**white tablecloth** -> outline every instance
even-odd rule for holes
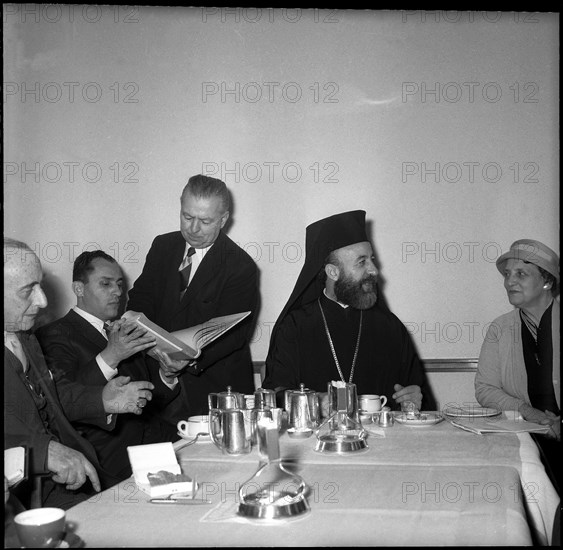
[[[69,510],[67,517],[76,533],[90,546],[258,546],[489,545],[530,545],[534,540],[543,543],[549,542],[558,498],[546,475],[533,442],[527,434],[498,434],[481,436],[458,430],[445,421],[432,427],[419,428],[396,425],[385,431],[386,438],[369,438],[369,451],[346,455],[319,454],[314,451],[315,437],[298,441],[283,434],[280,440],[281,453],[289,469],[300,475],[308,485],[310,512],[290,521],[264,522],[236,517],[240,487],[257,470],[259,458],[257,450],[242,456],[223,455],[211,442],[199,442],[178,452],[182,468],[189,476],[195,476],[200,485],[199,496],[212,500],[211,506],[152,505],[131,479]]]

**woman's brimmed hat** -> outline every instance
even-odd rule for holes
[[[560,281],[559,258],[557,254],[551,249],[539,241],[528,239],[522,239],[514,242],[511,246],[509,251],[503,254],[497,259],[496,264],[497,268],[502,275],[504,272],[504,263],[509,259],[521,260],[535,265],[540,267],[554,276],[558,283]]]

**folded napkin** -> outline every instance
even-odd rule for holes
[[[370,424],[362,424],[363,429],[368,433],[369,437],[380,438],[385,438],[385,432],[384,428],[381,427],[374,423]]]
[[[133,446],[127,447],[129,458],[135,481],[138,487],[152,498],[166,497],[173,494],[195,494],[198,485],[188,476],[182,473],[181,468],[177,460],[172,442],[162,443]]]
[[[524,420],[512,420],[504,418],[472,418],[466,419],[456,418],[449,420],[451,424],[459,428],[473,433],[482,435],[489,433],[510,433],[533,432],[544,433],[549,431],[549,426],[541,425],[536,423],[528,422]]]

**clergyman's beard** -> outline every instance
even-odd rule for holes
[[[364,310],[373,307],[377,300],[377,275],[369,275],[359,281],[355,281],[348,276],[343,275],[335,282],[334,291],[336,297],[339,302],[346,304],[356,309]]]

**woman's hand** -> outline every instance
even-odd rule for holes
[[[556,415],[552,412],[548,410],[545,411],[546,418],[539,423],[550,426],[550,430],[545,435],[548,437],[553,438],[559,441],[561,440],[560,433],[561,424],[561,420],[560,416]]]
[[[408,403],[413,403],[415,411],[420,411],[422,404],[422,397],[421,388],[417,385],[411,385],[404,387],[399,384],[395,384],[394,387],[395,393],[391,396],[397,403],[401,404],[401,410],[410,410],[406,407],[409,407]]]

